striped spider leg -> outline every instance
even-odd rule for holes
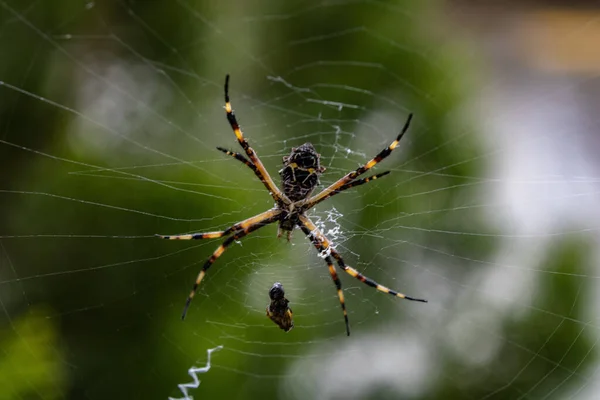
[[[202,233],[197,233],[177,235],[164,235],[156,234],[157,237],[168,240],[195,240],[219,238],[241,230],[247,230],[251,226],[278,214],[276,209],[271,209],[235,224],[223,231],[218,231]]]
[[[195,282],[186,302],[181,318],[185,319],[187,311],[196,292],[207,271],[214,262],[224,253],[228,246],[252,232],[279,220],[281,211],[277,209],[272,209],[233,225],[224,231],[178,235],[156,235],[164,239],[173,240],[192,240],[218,238],[232,234],[217,248],[203,266]]]
[[[251,160],[248,162],[240,155],[234,157],[243,162],[250,167],[249,162],[253,165],[255,173],[267,189],[277,204],[281,205],[290,202],[286,195],[282,193],[280,189],[275,184],[254,150],[249,144],[245,138],[238,123],[231,105],[229,95],[229,75],[226,75],[224,90],[225,94],[225,107],[227,119],[240,145]],[[219,150],[223,151],[227,154],[227,150],[219,148]]]
[[[376,165],[391,154],[409,128],[413,115],[410,113],[403,128],[394,141],[387,147],[380,152],[372,159],[364,165],[349,173],[316,195],[304,201],[303,208],[307,210],[329,197],[330,197],[341,191],[357,185],[348,185],[355,179]],[[365,179],[364,182],[358,183],[359,185],[375,179],[385,174],[375,175]]]
[[[254,164],[246,159],[243,155],[240,154],[224,148],[218,146],[217,149],[222,152],[233,157],[246,165],[255,173],[260,180],[261,178],[260,173]]]
[[[347,335],[350,335],[348,320],[342,288],[330,258],[329,254],[335,258],[337,263],[345,272],[369,286],[374,288],[381,292],[389,294],[393,296],[413,301],[424,302],[428,300],[411,297],[388,288],[363,275],[355,269],[347,265],[341,256],[331,245],[329,241],[320,231],[317,227],[308,217],[301,215],[299,225],[303,232],[313,244],[316,249],[322,254],[328,254],[325,258],[325,261],[328,265],[332,278],[336,285],[340,302],[345,318]]]

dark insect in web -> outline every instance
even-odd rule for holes
[[[277,187],[254,150],[246,140],[235,117],[229,98],[229,74],[225,81],[225,107],[227,119],[236,137],[246,156],[220,147],[218,149],[248,166],[263,184],[275,202],[275,207],[269,210],[235,224],[222,231],[177,235],[157,235],[163,239],[180,240],[206,239],[226,237],[228,238],[217,248],[203,266],[187,299],[182,315],[183,320],[194,296],[207,271],[232,243],[269,224],[278,223],[278,238],[284,233],[289,241],[293,230],[297,227],[304,233],[327,263],[330,275],[335,285],[345,321],[347,335],[351,335],[342,287],[334,265],[333,259],[340,268],[353,277],[378,290],[396,297],[414,301],[427,302],[426,300],[408,296],[381,285],[347,265],[339,253],[332,247],[331,243],[306,214],[311,208],[329,198],[355,186],[362,185],[387,175],[389,171],[357,179],[392,153],[408,129],[412,118],[410,114],[403,128],[394,141],[364,165],[348,173],[331,185],[312,197],[313,189],[319,184],[319,177],[325,170],[320,164],[320,156],[315,150],[312,144],[306,143],[292,150],[289,156],[283,158],[283,168],[279,171],[282,181],[283,192]]]
[[[289,300],[285,298],[285,293],[282,284],[279,282],[275,282],[269,291],[270,303],[266,309],[266,315],[285,332],[289,332],[294,327],[293,320],[293,314],[291,309],[289,306]]]

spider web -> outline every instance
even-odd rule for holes
[[[187,391],[196,398],[257,398],[590,399],[598,397],[598,268],[599,191],[597,117],[600,20],[597,9],[548,8],[535,2],[501,9],[468,3],[348,1],[300,2],[109,2],[0,0],[0,353],[0,398],[177,398],[193,366],[211,366],[199,387]],[[276,226],[265,227],[229,248],[208,272],[184,322],[179,317],[193,280],[220,240],[169,242],[153,235],[219,230],[272,207],[272,200],[247,167],[215,150],[216,145],[240,151],[222,110],[224,74],[231,74],[231,100],[246,136],[276,181],[282,158],[292,146],[313,142],[327,170],[320,180],[323,187],[362,164],[391,142],[411,111],[415,114],[411,128],[393,154],[374,169],[392,174],[324,201],[309,215],[328,236],[349,265],[390,288],[430,301],[425,305],[383,295],[341,272],[352,332],[348,339],[333,283],[323,260],[298,229],[290,243],[276,239]],[[269,289],[275,281],[282,282],[294,313],[295,328],[286,334],[265,317]],[[207,350],[223,347],[207,362]]]

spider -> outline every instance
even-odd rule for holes
[[[288,306],[289,300],[285,298],[285,293],[282,284],[279,282],[275,282],[269,292],[269,296],[271,300],[270,304],[266,309],[266,315],[284,331],[289,332],[294,327],[293,320],[293,314],[291,308]]]
[[[181,318],[185,319],[186,313],[197,290],[207,271],[232,243],[261,228],[273,223],[278,223],[278,238],[285,232],[288,240],[296,227],[300,228],[327,263],[330,275],[337,289],[337,293],[344,316],[347,336],[350,335],[349,321],[342,289],[332,258],[333,257],[340,268],[353,277],[378,290],[393,296],[413,301],[428,302],[424,299],[414,298],[390,289],[377,283],[346,264],[340,254],[332,247],[330,242],[306,214],[311,208],[329,198],[350,188],[362,185],[387,175],[388,171],[360,179],[356,179],[389,156],[396,147],[408,129],[412,118],[410,114],[403,128],[394,141],[364,165],[350,172],[316,195],[311,196],[314,189],[319,183],[319,177],[326,169],[320,165],[320,156],[311,143],[306,143],[298,147],[292,148],[290,155],[283,157],[283,168],[279,171],[282,181],[282,191],[277,187],[254,150],[245,138],[233,112],[229,96],[229,75],[226,75],[224,88],[226,117],[240,145],[248,158],[235,152],[220,147],[216,148],[248,166],[269,192],[275,202],[275,207],[269,210],[235,224],[222,231],[176,235],[156,235],[161,238],[171,240],[190,240],[228,237],[213,253],[203,266],[187,299]]]

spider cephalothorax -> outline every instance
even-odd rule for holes
[[[316,195],[310,197],[313,190],[319,183],[319,176],[326,169],[320,165],[320,156],[309,142],[291,150],[290,156],[283,157],[284,167],[280,170],[283,192],[277,187],[254,150],[244,137],[231,107],[228,91],[229,78],[227,74],[225,85],[225,107],[227,119],[248,159],[242,155],[220,147],[217,148],[248,166],[263,184],[275,202],[275,207],[260,214],[237,223],[222,231],[177,235],[158,235],[164,239],[176,240],[207,239],[228,236],[204,264],[189,295],[182,316],[183,320],[197,289],[211,265],[217,260],[232,243],[241,239],[250,233],[272,223],[279,222],[279,235],[286,230],[288,241],[295,227],[300,228],[320,254],[326,255],[323,260],[327,263],[330,275],[336,286],[339,300],[344,316],[347,334],[350,334],[348,317],[341,285],[332,258],[348,274],[366,284],[382,292],[398,297],[415,301],[426,302],[426,300],[410,297],[381,285],[346,264],[339,253],[332,247],[330,242],[306,214],[313,207],[323,201],[341,192],[377,179],[389,173],[388,171],[360,179],[356,179],[385,158],[395,149],[410,125],[412,114],[408,118],[402,130],[391,144],[362,166],[344,176]],[[276,283],[270,291],[273,308],[283,312],[283,326],[269,314],[269,307],[266,314],[287,332],[293,326],[290,310],[281,285]]]
[[[318,154],[311,143],[306,143],[298,147],[292,148],[290,155],[283,157],[283,161],[284,167],[279,171],[282,182],[283,192],[291,201],[295,202],[307,198],[319,183],[319,176],[325,171],[324,167],[320,166],[320,154]]]
[[[292,309],[288,306],[289,300],[285,298],[285,293],[282,284],[279,282],[275,282],[269,292],[270,301],[270,305],[267,306],[266,311],[267,316],[281,328],[286,332],[290,331],[294,326],[292,317],[293,317]]]

